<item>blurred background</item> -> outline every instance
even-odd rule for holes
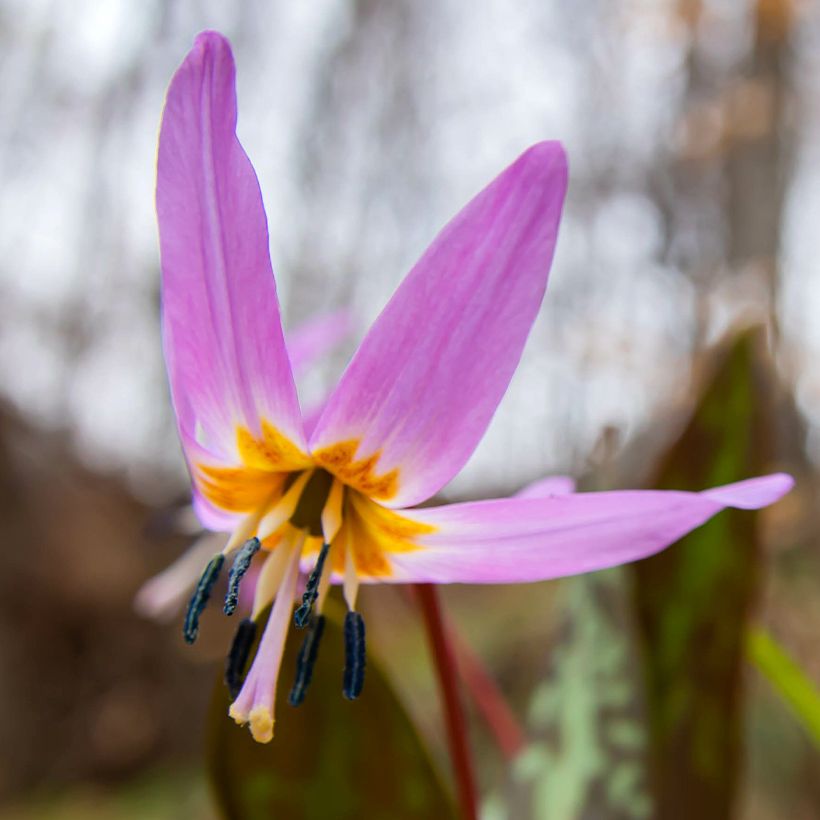
[[[184,648],[176,619],[160,624],[135,612],[133,598],[144,581],[179,555],[193,536],[175,511],[186,500],[187,480],[176,436],[160,350],[158,253],[153,197],[157,130],[167,83],[200,29],[216,28],[232,39],[238,68],[239,135],[261,179],[286,330],[338,307],[350,309],[354,331],[299,384],[305,405],[327,393],[368,326],[439,226],[530,143],[546,138],[564,141],[572,165],[569,198],[547,297],[510,390],[470,464],[443,495],[449,500],[512,492],[543,474],[571,474],[587,489],[658,485],[692,489],[778,468],[795,473],[799,489],[774,509],[737,519],[640,566],[591,578],[515,589],[445,590],[445,600],[462,636],[508,698],[527,745],[509,766],[474,707],[471,716],[486,818],[735,817],[820,818],[820,718],[811,681],[820,681],[820,585],[815,495],[820,439],[820,10],[811,0],[503,0],[318,0],[314,3],[0,0],[0,528],[4,545],[0,589],[0,818],[218,818],[204,774],[205,715],[229,631],[214,617],[202,646]],[[384,669],[446,784],[447,762],[429,704],[430,674],[411,604],[399,594],[370,592]]]

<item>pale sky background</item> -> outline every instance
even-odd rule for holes
[[[758,313],[766,292],[755,265],[689,270],[686,261],[721,245],[720,208],[708,199],[691,213],[690,255],[664,253],[664,218],[652,185],[685,143],[686,69],[693,41],[673,2],[524,0],[384,2],[169,2],[1,0],[0,22],[0,391],[36,426],[67,429],[83,459],[93,465],[124,472],[141,495],[160,502],[185,484],[159,347],[158,255],[153,196],[156,136],[166,85],[200,29],[217,28],[233,40],[238,69],[239,135],[260,177],[270,224],[272,257],[287,328],[316,313],[346,304],[354,310],[359,338],[434,234],[467,200],[531,143],[545,138],[565,141],[571,164],[570,197],[545,304],[516,377],[484,441],[452,490],[460,494],[528,481],[543,473],[581,470],[603,426],[614,425],[628,438],[686,394],[699,304],[711,340],[736,316]],[[811,424],[813,454],[820,453],[820,73],[820,14],[806,2],[791,47],[787,80],[794,97],[785,116],[796,136],[781,234],[778,357]],[[742,3],[710,0],[695,35],[694,54],[712,73],[714,100],[707,91],[697,136],[703,142],[720,123],[719,95],[736,87],[750,48],[752,27]],[[303,388],[308,399],[329,390],[355,340],[311,374]]]

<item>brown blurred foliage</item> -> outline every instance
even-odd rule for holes
[[[182,643],[178,633],[136,617],[131,603],[137,587],[150,573],[161,568],[180,546],[180,537],[149,535],[146,529],[152,511],[134,499],[117,476],[96,473],[80,464],[63,434],[33,429],[5,406],[0,411],[0,527],[3,556],[0,595],[0,798],[34,788],[53,787],[79,780],[112,780],[129,775],[142,766],[189,760],[201,746],[203,714],[210,690],[210,675],[204,675],[178,652]]]

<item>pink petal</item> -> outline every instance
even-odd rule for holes
[[[406,511],[402,515],[440,528],[437,532],[415,539],[420,549],[390,554],[394,582],[426,582],[505,583],[537,581],[601,569],[633,561],[658,552],[700,525],[727,506],[756,509],[775,502],[794,485],[790,476],[774,474],[698,493],[670,491],[622,491],[574,494],[541,498],[511,498]]]
[[[304,412],[303,422],[306,435],[310,436],[315,429],[327,403],[323,402],[314,407],[307,407]]]
[[[257,435],[263,418],[304,451],[305,445],[297,397],[281,326],[275,285],[269,256],[267,224],[258,183],[253,169],[236,136],[235,66],[229,44],[222,36],[209,31],[198,36],[195,45],[171,81],[162,120],[158,154],[156,199],[160,233],[164,347],[174,405],[181,432],[220,459],[231,460],[236,454],[236,427],[241,424]]]
[[[571,476],[552,476],[541,479],[526,486],[515,494],[515,498],[540,498],[557,495],[565,495],[575,492],[576,482]]]
[[[341,380],[311,438],[311,448],[321,460],[323,450],[342,443],[358,443],[357,462],[379,453],[374,474],[385,475],[398,468],[398,482],[385,482],[390,492],[375,496],[391,506],[409,506],[429,498],[460,470],[478,443],[510,381],[542,299],[553,254],[567,181],[566,159],[559,143],[542,143],[531,147],[471,202],[439,234],[399,288],[366,337]],[[336,454],[329,450],[329,469]]]
[[[190,596],[191,592],[208,562],[223,547],[223,539],[213,534],[206,534],[199,537],[189,548],[164,570],[147,580],[139,589],[134,600],[134,606],[137,612],[144,617],[168,622],[178,614],[183,604]]]
[[[790,491],[794,485],[794,479],[788,474],[780,473],[746,480],[705,491],[701,494],[723,505],[744,509],[757,509],[768,505]]]
[[[287,338],[287,346],[293,371],[299,375],[318,359],[332,350],[351,334],[353,325],[349,310],[341,309],[312,318],[292,331]]]

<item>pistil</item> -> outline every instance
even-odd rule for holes
[[[278,675],[291,616],[298,574],[299,561],[305,534],[299,533],[294,540],[279,547],[285,555],[285,570],[263,635],[258,648],[256,658],[238,696],[230,707],[229,714],[239,724],[249,723],[251,732],[255,740],[265,743],[272,739],[274,726],[274,707]]]

